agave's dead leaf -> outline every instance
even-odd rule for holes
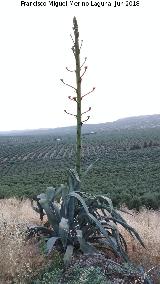
[[[127,244],[125,240],[125,239],[121,233],[119,233],[119,235],[122,247],[124,247],[125,252],[127,253],[128,251]]]
[[[90,243],[85,241],[85,239],[84,239],[82,234],[82,230],[76,230],[78,240],[80,244],[80,248],[83,253],[88,255],[89,254],[91,255],[98,254],[98,252]]]
[[[63,217],[62,216],[61,222],[59,224],[59,234],[61,238],[64,248],[66,247],[68,238],[69,230],[69,228],[68,219],[67,219]]]
[[[101,210],[103,214],[102,216],[108,217],[112,217],[111,213],[105,208],[101,209]]]
[[[51,209],[47,200],[46,199],[43,199],[39,200],[39,202],[42,207],[46,213],[48,218],[49,223],[50,223],[57,234],[58,234],[59,228],[59,223],[56,215]]]
[[[71,262],[73,254],[73,249],[75,248],[71,245],[68,245],[65,253],[64,256],[63,261],[64,259],[64,265],[67,267]]]
[[[52,230],[42,226],[29,226],[31,227],[27,227],[27,231],[26,234],[27,232],[27,237],[29,238],[34,235],[37,234],[43,235],[44,233],[44,236],[53,237],[55,237],[55,232]]]
[[[58,238],[59,240],[59,237],[58,237],[52,237],[48,239],[47,244],[47,253],[50,254],[53,249],[54,246]]]
[[[110,249],[110,244],[108,240],[103,238],[99,238],[98,241],[98,243],[103,244],[106,246],[108,246]],[[111,235],[110,237],[114,243],[116,248],[117,248],[117,244],[115,240],[115,237],[114,239]]]

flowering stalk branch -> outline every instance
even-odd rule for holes
[[[86,96],[93,92],[95,89],[95,87],[93,87],[93,89],[89,92],[82,96],[81,95],[81,99],[82,99]]]
[[[69,115],[77,117],[77,115],[70,113],[65,110],[63,111]]]
[[[85,59],[83,63],[80,68],[82,68],[84,65],[87,59],[87,57],[85,57]]]
[[[63,79],[60,79],[63,84],[72,88],[76,91],[76,88],[72,86],[69,84],[65,83]]]
[[[82,126],[83,124],[83,123],[89,120],[90,116],[87,116],[87,119],[83,120],[81,123]]]
[[[89,107],[89,109],[81,114],[82,115],[90,111],[91,109],[91,107]]]
[[[69,99],[77,102],[77,101],[76,97],[74,97],[68,96]]]
[[[67,67],[66,66],[66,70],[70,72],[75,72],[75,70],[71,70]]]
[[[85,69],[82,75],[81,76],[81,80],[82,78],[86,72],[88,67],[86,66],[83,68]]]

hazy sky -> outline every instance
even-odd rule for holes
[[[96,91],[87,97],[83,105],[84,112],[90,106],[92,107],[90,123],[106,122],[129,116],[160,113],[160,15],[160,0],[140,0],[140,7],[125,7],[126,1],[119,7],[114,7],[115,0],[111,0],[112,7],[102,7],[92,6],[89,0],[89,7],[82,7],[80,2],[79,7],[72,7],[70,1],[67,1],[67,7],[54,7],[49,5],[49,1],[46,1],[46,6],[40,7],[21,7],[21,0],[0,0],[0,130],[22,129],[66,126],[75,124],[74,118],[65,114],[63,110],[66,109],[70,112],[76,112],[76,104],[67,99],[68,95],[73,95],[72,89],[65,87],[60,81],[61,77],[68,83],[75,84],[75,74],[66,71],[64,67],[74,68],[74,58],[71,50],[72,44],[70,37],[72,30],[72,20],[74,15],[77,17],[81,40],[83,38],[82,59],[87,56],[88,74],[84,76],[82,88],[84,94],[92,88],[96,86]]]

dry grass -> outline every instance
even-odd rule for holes
[[[0,263],[0,284],[7,283],[16,283],[26,283],[26,280],[33,276],[41,267],[45,261],[43,256],[39,252],[36,247],[34,243],[26,243],[24,233],[26,229],[28,224],[37,224],[37,220],[39,222],[37,214],[33,211],[30,205],[30,201],[23,201],[21,202],[15,199],[10,199],[6,200],[0,200]]]
[[[144,248],[127,233],[124,229],[120,229],[123,233],[128,244],[128,250],[130,258],[133,262],[140,265],[141,263],[145,268],[147,270],[159,266],[159,270],[160,268],[160,211],[153,211],[145,209],[144,209],[139,213],[132,211],[129,212],[133,214],[133,216],[127,214],[121,213],[129,225],[131,225],[140,235],[146,247],[146,249]]]
[[[13,198],[6,200],[0,200],[0,273],[0,283],[3,284],[13,283],[13,278],[15,283],[27,283],[27,280],[38,273],[45,263],[45,258],[40,253],[35,243],[26,243],[24,233],[27,225],[37,224],[40,222],[37,214],[32,209],[28,200],[21,202]],[[144,241],[147,249],[144,249],[124,231],[123,232],[128,243],[128,248],[130,257],[135,263],[142,264],[147,270],[153,267],[160,265],[160,212],[148,211],[144,209],[139,213],[132,212],[133,216],[123,213],[124,216],[127,222],[138,231]]]

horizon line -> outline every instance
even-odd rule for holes
[[[29,131],[42,130],[47,130],[63,128],[72,127],[76,127],[76,123],[75,125],[62,126],[52,127],[48,127],[32,128],[16,129],[4,130],[0,130],[0,133],[17,132]],[[153,116],[160,115],[160,114],[147,114],[145,115],[137,115],[124,117],[116,119],[117,120],[102,122],[92,123],[88,123],[84,124],[84,126],[87,125],[93,125],[100,124],[113,123],[117,121],[129,118],[135,118],[147,116]]]

